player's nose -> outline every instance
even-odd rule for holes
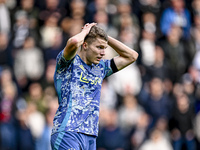
[[[105,49],[102,49],[100,52],[101,56],[104,56],[105,54]]]

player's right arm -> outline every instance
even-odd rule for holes
[[[85,27],[83,27],[81,32],[75,35],[70,38],[69,39],[67,42],[67,43],[64,49],[64,54],[63,54],[65,59],[67,60],[71,60],[76,54],[77,50],[83,43],[86,36],[89,32],[92,26],[96,25],[96,23],[88,23],[83,26]]]

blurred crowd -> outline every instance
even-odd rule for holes
[[[119,40],[139,53],[139,57],[137,61],[123,70],[114,74],[103,81],[100,108],[100,113],[99,136],[97,139],[97,150],[196,150],[200,149],[200,0],[0,0],[0,150],[51,150],[50,145],[50,137],[53,119],[58,106],[57,97],[54,87],[53,78],[56,62],[56,55],[64,48],[68,38],[80,32],[82,26],[86,23],[96,22],[101,27],[111,36]],[[106,50],[105,59],[109,59],[117,55],[113,49],[109,47]]]

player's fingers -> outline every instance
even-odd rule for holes
[[[91,23],[86,23],[82,28],[82,29],[86,28],[90,28],[98,23],[93,23],[95,22]]]
[[[88,23],[86,24],[84,25],[87,26],[90,24]]]
[[[96,25],[98,23],[91,23],[90,25],[91,27]]]
[[[98,23],[93,23],[95,22],[91,23],[87,23],[83,26],[95,25]]]
[[[89,23],[85,24],[82,28],[83,29],[87,27]]]

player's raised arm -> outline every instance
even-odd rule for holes
[[[121,42],[109,36],[108,37],[108,45],[112,47],[119,55],[120,56],[115,57],[114,60],[116,66],[118,70],[120,70],[127,66],[135,61],[136,61],[137,57],[138,57],[138,53],[134,50],[130,48]]]
[[[67,42],[67,43],[64,49],[64,56],[66,60],[69,60],[73,58],[76,54],[78,48],[83,44],[84,40],[84,39],[89,32],[92,26],[96,25],[96,23],[89,23],[85,24],[81,32],[77,34],[70,38],[69,39]]]

